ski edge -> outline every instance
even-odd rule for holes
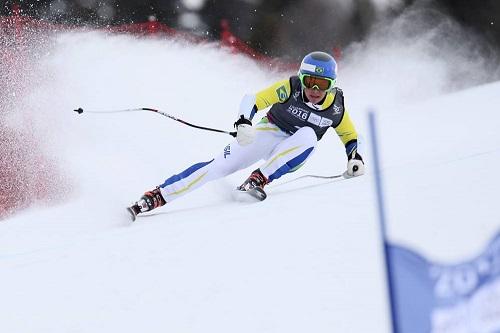
[[[136,221],[137,217],[137,215],[133,209],[132,207],[127,207],[126,209],[129,214],[129,216],[132,222]]]

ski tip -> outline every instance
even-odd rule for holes
[[[267,195],[264,190],[263,190],[259,188],[257,189],[255,188],[247,191],[245,190],[235,189],[233,196],[233,197],[236,201],[250,203],[259,202],[265,200],[267,197]]]
[[[136,221],[137,215],[133,209],[131,208],[133,207],[127,207],[126,209],[129,214],[129,216],[132,222]]]
[[[255,197],[256,199],[260,201],[264,201],[267,197],[267,193],[262,189],[258,187],[257,187],[253,189],[252,189],[249,194]]]

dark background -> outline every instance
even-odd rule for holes
[[[229,23],[231,31],[250,46],[263,54],[275,57],[286,57],[296,60],[306,53],[313,49],[327,50],[336,47],[342,49],[354,42],[362,40],[374,25],[397,16],[410,6],[430,7],[455,19],[459,24],[487,41],[496,49],[500,49],[500,0],[320,0],[148,0],[142,1],[118,0],[6,0],[0,8],[2,15],[11,15],[12,4],[18,4],[22,14],[58,23],[67,23],[90,26],[102,26],[144,22],[156,20],[176,29],[213,39],[219,39],[221,28],[221,20],[226,19]]]

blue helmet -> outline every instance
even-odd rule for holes
[[[302,60],[298,74],[301,81],[304,85],[303,77],[308,75],[316,77],[326,78],[331,82],[330,86],[328,90],[332,89],[335,83],[337,76],[337,64],[334,58],[330,55],[324,52],[317,51],[308,54]]]

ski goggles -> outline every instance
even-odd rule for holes
[[[306,74],[300,74],[299,77],[301,83],[303,87],[311,89],[317,89],[325,91],[330,90],[334,85],[336,80],[331,79],[327,78],[314,76]]]

